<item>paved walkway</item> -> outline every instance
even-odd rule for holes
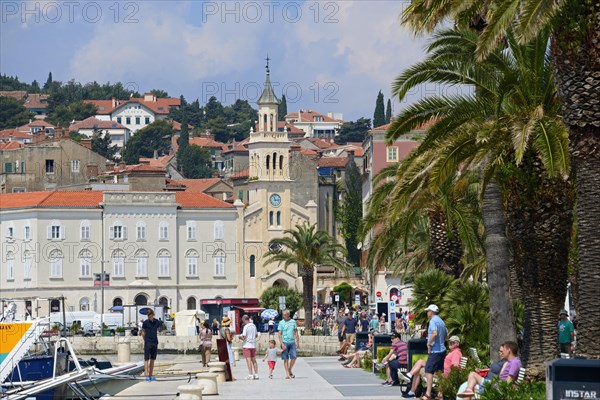
[[[294,369],[295,379],[286,379],[282,361],[278,360],[273,379],[268,378],[268,365],[260,361],[261,355],[258,359],[259,365],[259,380],[244,380],[248,373],[246,365],[243,359],[232,369],[236,382],[219,383],[219,396],[205,396],[209,398],[228,400],[255,400],[272,399],[301,400],[305,399],[316,400],[329,400],[340,399],[363,400],[371,399],[382,400],[401,399],[400,388],[383,386],[380,378],[361,369],[348,369],[341,366],[336,357],[323,357],[299,358]],[[123,391],[112,398],[133,399],[176,399],[177,386],[187,384],[187,380],[173,380],[182,378],[159,376],[157,382],[141,382]],[[183,371],[203,369],[195,362],[199,356],[181,356],[174,360],[175,364],[171,368]]]

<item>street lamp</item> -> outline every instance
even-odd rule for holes
[[[105,264],[111,262],[108,260],[101,260],[100,286],[101,290],[101,297],[100,318],[101,323],[100,325],[101,333],[104,326],[104,322],[103,318],[104,310],[104,290],[105,282],[107,274],[104,267]]]

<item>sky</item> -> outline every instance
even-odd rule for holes
[[[270,59],[271,77],[278,97],[285,93],[289,112],[303,109],[339,113],[348,121],[361,117],[372,118],[378,91],[383,91],[387,103],[393,79],[412,64],[423,59],[426,39],[416,38],[399,24],[399,17],[409,1],[398,0],[290,1],[112,1],[20,1],[0,0],[0,72],[30,83],[34,79],[43,84],[51,70],[54,80],[65,81],[72,79],[83,84],[93,81],[101,83],[122,81],[127,87],[142,93],[154,89],[164,89],[172,98],[183,94],[188,101],[199,99],[202,106],[213,95],[224,104],[230,104],[239,98],[255,103],[263,86],[267,53]],[[401,103],[392,98],[394,114],[416,99],[441,91],[437,87],[422,87],[413,92]]]

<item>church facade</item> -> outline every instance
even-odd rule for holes
[[[243,262],[240,269],[240,281],[241,297],[259,297],[264,290],[275,285],[293,288],[301,290],[302,283],[297,270],[286,269],[276,263],[265,264],[265,254],[269,249],[269,242],[276,238],[284,237],[284,231],[306,223],[313,224],[317,223],[317,190],[312,191],[314,196],[299,196],[294,193],[297,187],[301,187],[302,175],[297,167],[299,164],[292,162],[292,144],[286,131],[279,132],[277,128],[279,100],[274,93],[270,79],[270,72],[267,65],[265,87],[257,103],[259,107],[259,118],[257,132],[251,132],[248,144],[249,155],[248,202],[243,214],[243,233],[244,247]],[[304,193],[311,193],[310,189],[305,188]]]

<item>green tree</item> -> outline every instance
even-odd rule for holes
[[[211,96],[208,101],[204,108],[204,115],[205,121],[213,120],[219,117],[225,117],[224,109],[223,105],[219,102],[215,96]]]
[[[168,98],[169,96],[167,92],[163,90],[159,89],[153,89],[149,92],[156,96],[156,98]]]
[[[34,115],[26,109],[22,103],[14,98],[1,96],[0,99],[0,129],[15,128],[28,123],[30,119],[34,119]]]
[[[356,248],[359,241],[358,236],[360,223],[363,217],[362,210],[362,186],[360,173],[354,161],[347,163],[344,182],[340,190],[342,194],[342,201],[336,206],[336,217],[341,224],[340,228],[343,239],[344,237],[348,261],[357,268],[360,264],[360,250]]]
[[[112,141],[108,133],[104,133],[98,129],[94,129],[93,132],[91,144],[91,150],[97,153],[110,160],[115,160],[115,156],[119,150],[119,149],[116,145],[112,145]]]
[[[182,119],[180,137],[177,139],[178,149],[176,156],[177,165],[180,172],[184,171],[183,170],[183,161],[187,154],[190,146],[189,143],[189,133],[188,128],[187,117],[185,114]]]
[[[346,251],[344,247],[334,242],[333,238],[326,231],[318,231],[315,225],[304,224],[296,226],[294,230],[284,230],[285,237],[273,239],[270,243],[270,249],[265,255],[265,265],[272,263],[282,264],[286,269],[293,265],[297,265],[303,284],[303,305],[305,313],[305,332],[310,332],[313,318],[312,311],[314,275],[316,267],[320,265],[330,265],[343,271],[348,271],[348,265],[338,254],[345,255]]]
[[[286,116],[288,112],[287,109],[287,102],[285,94],[283,95],[282,96],[281,101],[278,107],[278,117],[279,121],[284,121],[285,119],[285,114]]]
[[[345,122],[341,127],[335,139],[336,144],[345,144],[349,142],[363,142],[368,132],[371,127],[371,120],[361,117],[355,121]]]
[[[279,310],[279,297],[283,295],[286,299],[286,309],[289,310],[291,315],[292,315],[302,307],[303,298],[301,293],[294,289],[280,286],[274,286],[267,289],[261,294],[260,299],[261,306],[267,309]]]
[[[340,301],[346,305],[348,305],[352,303],[352,296],[354,289],[350,284],[346,282],[343,282],[338,285],[332,288],[334,289],[331,289],[339,295],[339,297]]]
[[[569,128],[569,152],[573,163],[577,195],[576,212],[578,221],[586,221],[578,228],[577,237],[580,250],[580,265],[576,282],[580,287],[575,290],[579,295],[577,311],[581,321],[578,338],[582,356],[600,358],[600,342],[596,340],[600,332],[600,300],[597,295],[597,288],[600,284],[600,248],[597,244],[596,226],[600,226],[600,207],[597,200],[600,196],[600,164],[597,150],[600,146],[600,127],[597,122],[600,111],[600,80],[590,78],[600,72],[600,59],[597,55],[597,44],[600,40],[598,21],[600,6],[597,2],[573,0],[546,2],[538,0],[488,1],[479,0],[471,2],[438,2],[434,4],[425,0],[412,1],[403,14],[402,21],[417,33],[430,32],[450,16],[458,27],[471,26],[475,21],[482,32],[477,41],[478,58],[482,59],[505,43],[504,39],[509,28],[514,27],[517,39],[521,44],[533,41],[538,34],[548,28],[552,30],[550,49],[558,96],[562,104],[561,111],[565,123]]]
[[[166,121],[159,119],[150,124],[138,131],[129,140],[122,151],[123,159],[127,164],[137,164],[140,157],[153,157],[155,150],[160,156],[168,153],[170,146],[170,139],[173,133],[172,125]]]
[[[385,118],[385,122],[388,123],[391,121],[392,112],[391,105],[391,99],[388,99],[387,104]]]
[[[97,111],[96,107],[92,104],[86,103],[82,101],[78,101],[65,105],[59,104],[54,106],[49,112],[48,115],[47,120],[54,125],[63,127],[67,127],[74,121],[80,121],[90,117],[96,115]]]
[[[432,118],[436,118],[418,149],[399,167],[411,172],[402,179],[408,183],[426,167],[427,181],[416,178],[434,189],[450,175],[469,166],[482,168],[482,191],[492,179],[498,182],[507,218],[508,236],[511,240],[515,269],[522,285],[526,314],[523,360],[531,366],[541,366],[544,360],[553,357],[557,348],[553,321],[544,319],[555,307],[559,310],[566,294],[568,247],[572,223],[570,208],[573,200],[570,188],[566,130],[561,121],[560,108],[552,80],[552,72],[547,56],[548,35],[542,35],[529,45],[519,45],[509,31],[507,38],[508,50],[496,50],[480,63],[475,60],[477,33],[470,31],[445,31],[436,34],[426,60],[410,68],[397,78],[393,86],[394,93],[401,101],[408,91],[422,83],[471,84],[475,93],[451,97],[437,96],[424,99],[403,110],[393,122],[388,133],[388,140],[394,140]],[[487,277],[490,288],[499,292],[491,294],[491,345],[495,346],[507,336],[502,332],[514,323],[509,293],[507,268],[498,268],[494,246],[487,242]],[[545,281],[543,289],[536,282]]]
[[[48,90],[51,89],[53,81],[52,72],[49,72],[46,83],[45,83],[43,88],[44,90]]]
[[[191,145],[184,151],[182,159],[182,172],[185,177],[189,179],[200,179],[213,177],[214,173],[212,166],[212,162],[209,150],[205,148],[202,148],[196,145]]]
[[[380,90],[377,96],[376,103],[373,120],[373,124],[374,128],[377,127],[381,126],[385,124],[385,115],[384,100],[384,96],[383,94]]]
[[[30,92],[31,93],[40,93],[41,91],[41,89],[37,80],[35,80],[31,83]]]

